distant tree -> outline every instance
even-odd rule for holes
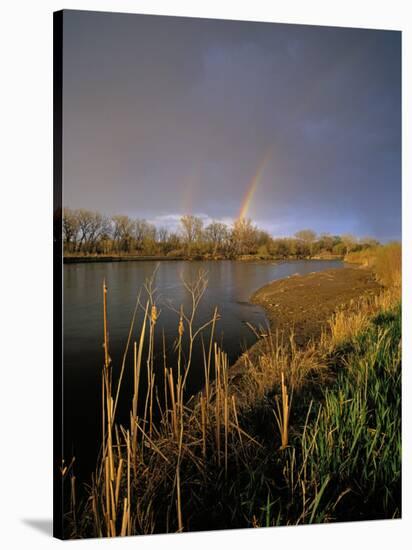
[[[111,223],[110,219],[103,215],[98,212],[94,212],[91,216],[91,222],[89,227],[89,231],[86,244],[86,252],[96,252],[100,241],[102,238],[106,238],[111,236]]]
[[[368,237],[359,240],[351,234],[337,235],[322,232],[318,238],[314,230],[306,229],[296,232],[294,237],[273,238],[265,231],[260,229],[249,219],[237,219],[231,227],[214,220],[204,230],[202,218],[191,215],[182,216],[178,233],[174,233],[163,227],[158,228],[144,219],[132,219],[127,216],[120,215],[109,218],[101,213],[83,209],[72,210],[64,207],[62,226],[64,253],[90,253],[105,254],[115,251],[119,253],[129,253],[133,251],[148,255],[162,254],[178,256],[197,254],[203,256],[207,253],[220,253],[230,257],[246,254],[272,255],[280,258],[293,257],[301,258],[325,252],[341,255],[379,245],[378,240]]]
[[[346,249],[344,244],[342,243],[344,242],[336,242],[338,243],[334,244],[333,249],[332,248],[333,253],[339,255],[343,255],[346,253]]]
[[[344,246],[345,254],[347,254],[352,251],[355,247],[357,243],[357,239],[351,234],[345,234],[341,236],[341,241]]]
[[[250,219],[239,218],[235,221],[232,230],[231,235],[232,247],[235,254],[251,254],[256,253],[258,246],[258,241],[259,231]]]
[[[257,232],[256,237],[257,245],[260,246],[269,247],[272,239],[268,232],[258,229]]]
[[[132,224],[132,233],[134,240],[134,244],[137,251],[142,251],[145,235],[147,228],[147,224],[146,220],[140,219],[135,219]]]
[[[312,244],[314,243],[308,243],[308,242],[301,239],[295,239],[294,252],[295,256],[299,258],[305,258],[310,255],[311,255],[312,251]]]
[[[308,229],[304,229],[299,231],[295,233],[295,237],[298,239],[303,241],[307,243],[313,243],[316,239],[316,233],[312,230]]]
[[[290,254],[290,247],[288,246],[288,242],[286,239],[278,238],[277,239],[273,239],[270,246],[269,251],[273,256],[281,258],[285,258],[289,256]]]
[[[297,254],[297,244],[299,241],[295,238],[285,238],[284,240],[288,250],[287,256],[296,256]]]
[[[68,208],[64,208],[63,211],[62,225],[63,229],[63,240],[65,251],[72,252],[76,250],[76,246],[79,230],[79,222],[77,212]]]
[[[169,234],[168,229],[164,227],[160,227],[157,232],[158,239],[159,243],[163,245],[167,242]]]
[[[316,239],[316,234],[313,230],[309,229],[305,229],[297,232],[295,234],[296,239],[303,242],[307,246],[300,246],[302,251],[300,255],[302,256],[313,255],[313,244]],[[305,254],[306,250],[309,252]]]
[[[157,229],[157,242],[158,248],[162,254],[166,254],[169,252],[168,245],[169,232],[167,228],[165,227],[161,227]]]
[[[190,215],[183,215],[180,220],[181,226],[181,230],[184,242],[186,246],[188,255],[191,256],[194,245],[198,243],[201,239],[203,226],[203,222],[201,218]]]
[[[113,237],[115,249],[119,252],[130,252],[131,248],[131,243],[133,235],[133,229],[134,223],[132,219],[127,216],[123,215],[116,215],[112,217],[113,227]]]
[[[135,219],[132,224],[132,234],[134,241],[134,248],[140,252],[149,253],[155,249],[156,247],[157,230],[155,226],[143,219]]]
[[[271,237],[266,231],[258,229],[256,237],[257,251],[257,253],[261,256],[266,256],[270,254],[271,245],[272,243],[272,239]]]
[[[85,209],[78,209],[77,212],[77,216],[79,231],[79,239],[77,249],[80,252],[82,248],[86,249],[90,230],[93,222],[92,219],[94,213]]]
[[[168,236],[167,242],[165,246],[165,250],[166,254],[169,254],[173,252],[180,253],[182,246],[182,242],[181,237],[177,233],[171,232]]]
[[[372,247],[379,246],[380,242],[378,240],[371,237],[363,237],[359,242],[362,248],[368,248]]]
[[[111,219],[105,217],[104,226],[101,232],[95,248],[96,252],[99,253],[107,254],[111,252],[113,243],[112,236],[112,224]]]
[[[77,249],[78,251],[82,250],[84,252],[91,252],[95,250],[98,241],[101,235],[110,231],[109,227],[110,223],[109,220],[98,212],[94,212],[84,209],[79,209],[77,212],[77,218],[79,230],[79,239]]]
[[[205,238],[206,242],[210,244],[213,254],[223,250],[226,244],[229,234],[227,226],[223,223],[214,221],[207,226],[204,233]]]
[[[63,233],[65,242],[65,246],[68,251],[89,253],[92,252],[100,252],[100,242],[103,238],[108,239],[111,235],[111,224],[110,219],[97,212],[90,211],[85,209],[72,210],[68,209],[64,209],[63,218]]]
[[[157,253],[157,229],[155,225],[147,223],[146,230],[144,237],[143,244],[143,249],[144,253],[149,255]]]
[[[332,252],[333,247],[334,243],[334,239],[333,236],[328,233],[323,233],[320,235],[319,242],[319,248],[328,252]]]

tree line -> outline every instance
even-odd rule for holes
[[[62,222],[64,255],[131,255],[203,258],[208,257],[233,258],[250,255],[259,257],[300,258],[327,255],[343,255],[377,245],[378,241],[371,239],[359,239],[352,235],[333,235],[326,233],[318,235],[312,230],[306,229],[297,232],[293,237],[281,238],[274,238],[265,231],[259,228],[249,219],[238,219],[230,226],[217,220],[205,225],[201,218],[191,215],[182,216],[177,230],[171,231],[165,227],[158,227],[142,218],[134,219],[124,215],[117,215],[110,217],[84,209],[75,209],[64,208]]]

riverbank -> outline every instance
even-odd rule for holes
[[[301,276],[295,275],[269,283],[258,290],[251,296],[251,302],[264,308],[269,321],[272,332],[279,331],[288,333],[293,330],[295,341],[298,345],[304,345],[308,340],[319,338],[323,327],[334,312],[339,308],[347,306],[352,301],[364,296],[370,296],[377,295],[382,289],[371,270],[346,267],[342,269],[333,269]]]
[[[74,256],[63,256],[63,263],[67,264],[86,263],[100,263],[123,262],[146,261],[180,261],[188,258],[177,257],[171,256],[144,256],[122,255],[96,255],[84,256],[80,255],[78,256],[72,255]]]
[[[355,267],[345,267],[302,275],[298,274],[270,282],[254,292],[250,299],[251,303],[259,305],[264,309],[270,326],[259,328],[265,336],[248,349],[234,364],[231,368],[230,373],[233,383],[242,385],[241,379],[247,376],[246,364],[256,360],[267,351],[267,342],[272,338],[288,341],[292,333],[295,346],[303,349],[310,341],[315,342],[321,337],[322,333],[327,327],[330,320],[337,311],[347,309],[350,305],[363,297],[367,299],[378,295],[383,289],[370,269]]]
[[[87,263],[117,262],[162,261],[214,261],[233,260],[245,262],[264,261],[285,261],[308,260],[343,260],[343,255],[318,255],[311,257],[296,257],[294,256],[286,257],[263,255],[243,255],[235,257],[227,257],[223,255],[186,256],[182,255],[156,255],[152,256],[144,255],[65,255],[62,262],[66,264]]]

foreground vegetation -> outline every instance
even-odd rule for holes
[[[66,257],[96,256],[101,257],[149,257],[153,256],[172,258],[232,258],[247,257],[267,259],[276,258],[339,257],[353,251],[360,251],[378,245],[377,241],[369,238],[360,240],[351,235],[332,235],[325,233],[318,235],[313,231],[308,229],[297,232],[294,237],[282,238],[272,238],[267,232],[260,229],[249,219],[239,218],[231,226],[214,220],[205,227],[202,218],[189,215],[182,216],[177,231],[171,231],[164,227],[159,228],[143,219],[132,219],[127,216],[114,216],[110,218],[98,213],[82,209],[74,210],[65,208],[63,212],[63,237],[64,253]]]
[[[102,447],[87,499],[77,503],[75,478],[72,465],[64,470],[65,483],[71,486],[71,500],[66,519],[66,537],[110,536],[227,528],[250,527],[400,517],[401,513],[401,338],[400,263],[394,261],[393,249],[378,250],[387,268],[378,277],[392,273],[391,284],[383,288],[379,296],[363,298],[334,314],[319,340],[298,348],[292,335],[269,334],[265,337],[263,349],[258,358],[246,357],[243,377],[232,379],[226,355],[213,340],[214,328],[218,318],[217,310],[207,326],[211,328],[210,341],[201,343],[201,335],[206,326],[196,328],[196,311],[207,284],[204,274],[186,290],[191,293],[193,306],[190,312],[181,311],[177,327],[176,365],[164,365],[163,383],[156,379],[154,360],[153,337],[158,318],[152,283],[147,284],[148,299],[143,305],[144,317],[139,339],[131,345],[134,323],[133,319],[124,356],[132,346],[134,384],[129,426],[118,426],[115,418],[125,361],[118,371],[111,365],[107,339],[108,323],[106,312],[107,291],[104,286],[104,364],[102,380]],[[193,347],[203,344],[205,381],[204,390],[186,402],[184,393]],[[140,387],[142,371],[146,373],[147,387]]]

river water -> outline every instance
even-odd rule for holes
[[[137,296],[140,290],[142,304],[146,301],[145,282],[156,272],[154,283],[159,317],[156,325],[155,352],[158,367],[157,380],[163,377],[163,333],[166,344],[169,366],[173,366],[173,345],[177,335],[179,315],[176,311],[182,304],[186,313],[190,313],[191,303],[190,296],[183,283],[196,281],[200,269],[207,273],[208,285],[195,319],[195,326],[199,326],[211,318],[216,306],[220,315],[215,331],[215,338],[226,352],[231,363],[248,347],[256,341],[256,337],[246,322],[257,328],[266,326],[264,310],[247,302],[253,292],[268,282],[297,273],[302,274],[344,266],[340,260],[300,260],[274,263],[276,262],[205,261],[200,262],[170,261],[155,262],[147,261],[65,264],[63,274],[63,340],[64,454],[67,461],[76,456],[77,475],[86,478],[94,466],[101,437],[101,374],[103,362],[103,311],[102,282],[106,279],[108,306],[109,344],[114,379],[119,372]],[[129,353],[118,411],[118,421],[126,422],[129,414],[132,385],[132,353]],[[188,393],[197,392],[204,384],[201,339],[196,346],[188,384]],[[133,339],[138,341],[143,314],[139,307]],[[203,335],[207,343],[208,331]]]

